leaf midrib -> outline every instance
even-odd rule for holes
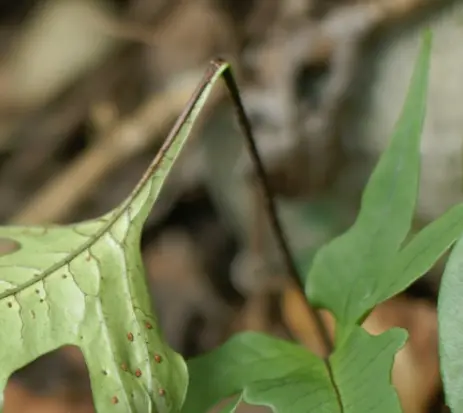
[[[109,221],[86,242],[84,242],[81,246],[74,250],[72,254],[51,266],[38,275],[12,289],[6,291],[0,294],[0,300],[13,295],[43,280],[86,250],[100,239],[118,220],[124,212],[128,211],[132,203],[142,190],[147,182],[153,177],[161,163],[167,158],[167,154],[171,148],[177,141],[177,136],[185,125],[186,120],[196,108],[196,104],[188,104],[186,108],[179,117],[157,154],[132,192],[120,206],[99,218],[87,222],[92,222],[103,221],[106,217],[110,217]],[[203,83],[194,94],[199,96],[208,85]],[[163,175],[163,182],[170,172],[170,168],[167,173]],[[223,64],[222,71],[228,67],[228,64]],[[173,163],[176,157],[169,161]],[[196,96],[192,96],[193,102],[195,97]]]
[[[340,411],[340,413],[344,413],[344,407],[342,401],[341,395],[335,380],[334,375],[333,369],[329,358],[324,358],[323,361],[327,370],[329,379],[334,391],[337,403],[339,407]]]

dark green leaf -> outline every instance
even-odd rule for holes
[[[415,236],[400,252],[398,258],[396,258],[394,270],[390,272],[390,276],[381,287],[381,295],[379,300],[385,300],[408,287],[414,281],[429,270],[435,263],[438,258],[460,237],[463,232],[463,205],[459,205],[452,208],[439,218],[428,225]]]
[[[307,294],[310,301],[315,305],[331,310],[342,327],[359,321],[376,304],[382,295],[382,287],[390,277],[402,243],[410,230],[419,183],[419,151],[421,131],[425,116],[426,100],[431,42],[431,34],[426,32],[402,114],[397,124],[388,148],[382,156],[370,179],[363,195],[360,213],[354,225],[345,233],[320,250],[314,260],[313,266],[307,278]],[[415,274],[406,273],[413,278]]]
[[[235,336],[220,348],[206,355],[194,359],[189,362],[190,383],[186,402],[182,411],[186,413],[203,413],[224,398],[243,391],[243,399],[246,403],[269,406],[277,413],[401,413],[396,393],[390,383],[390,373],[395,353],[404,343],[406,335],[402,330],[392,330],[375,337],[371,336],[360,327],[356,327],[346,342],[330,358],[333,380],[325,362],[298,345],[256,333],[243,333]]]

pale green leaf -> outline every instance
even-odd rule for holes
[[[439,347],[440,351],[440,362],[446,400],[446,404],[451,408],[453,413],[458,413],[463,412],[463,359],[462,355],[463,351],[463,313],[462,309],[463,303],[463,237],[461,237],[453,249],[451,253],[445,269],[441,283],[438,302]]]
[[[382,287],[390,277],[402,243],[410,230],[418,188],[420,163],[419,158],[420,137],[425,116],[428,77],[431,43],[431,35],[428,31],[424,38],[404,107],[388,148],[382,156],[369,181],[363,195],[360,212],[355,224],[345,233],[320,250],[314,259],[312,268],[307,278],[306,290],[309,300],[315,305],[331,310],[342,327],[360,321],[365,314],[378,303],[382,294]],[[398,277],[410,276],[406,284],[416,277],[416,273],[394,274]]]
[[[304,347],[257,333],[244,333],[238,334],[221,347],[208,354],[189,361],[190,384],[186,402],[182,412],[187,413],[203,413],[223,399],[236,393],[243,392],[243,400],[250,404],[270,406],[276,413],[401,413],[397,395],[390,383],[390,374],[395,353],[404,343],[406,336],[405,332],[397,329],[391,330],[379,336],[371,336],[360,327],[356,327],[348,339],[329,359],[332,378],[324,361],[307,351]]]
[[[179,411],[185,397],[188,376],[184,359],[167,346],[158,327],[148,292],[140,252],[140,238],[143,225],[173,164],[186,140],[196,118],[207,98],[213,85],[228,65],[217,66],[207,85],[197,90],[197,99],[184,113],[151,166],[128,199],[117,208],[99,219],[68,226],[0,227],[0,240],[17,243],[18,250],[0,255],[0,363],[0,385],[3,389],[11,373],[40,356],[64,345],[76,345],[83,351],[89,370],[95,405],[98,412],[145,413],[173,413]]]

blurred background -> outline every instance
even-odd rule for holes
[[[67,223],[99,216],[124,199],[145,170],[206,69],[210,59],[219,56],[231,61],[270,179],[293,254],[304,278],[316,249],[349,227],[357,212],[361,190],[387,141],[401,108],[417,54],[421,31],[429,26],[435,31],[427,116],[422,142],[422,177],[414,230],[421,228],[463,198],[463,1],[437,0],[0,0],[0,224]],[[148,280],[163,330],[170,344],[187,358],[212,349],[236,332],[250,329],[297,341],[316,352],[320,349],[300,291],[289,279],[265,217],[265,203],[252,178],[254,172],[224,88],[217,86],[146,225],[142,245]],[[442,262],[404,293],[377,307],[364,326],[375,335],[395,325],[409,329],[410,339],[396,357],[393,376],[405,413],[445,413],[438,361],[436,305]],[[87,369],[78,348],[64,348],[44,356],[12,375],[6,390],[4,413],[93,413]],[[261,407],[241,406],[240,413],[266,412]]]

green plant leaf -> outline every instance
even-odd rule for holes
[[[440,362],[446,400],[446,404],[451,408],[453,413],[458,413],[463,411],[463,360],[462,356],[463,340],[463,313],[461,309],[463,304],[463,237],[461,237],[453,249],[447,262],[445,270],[442,278],[438,302],[439,349],[440,355]]]
[[[82,351],[88,365],[96,410],[100,412],[171,413],[180,411],[186,392],[188,376],[184,360],[167,346],[158,327],[146,285],[140,251],[140,238],[143,225],[160,191],[163,184],[215,82],[229,65],[224,64],[216,67],[196,93],[143,178],[126,201],[114,210],[98,219],[68,226],[0,227],[0,243],[14,248],[0,248],[0,304],[0,385],[3,389],[11,373],[40,356],[64,345],[77,345]]]
[[[382,301],[387,299],[406,288],[420,276],[426,273],[435,263],[438,258],[460,237],[463,232],[463,205],[456,205],[436,220],[430,223],[416,235],[412,239],[400,252],[398,258],[396,258],[394,268],[381,287],[381,295],[378,301]]]
[[[314,259],[312,268],[307,278],[306,289],[309,300],[313,305],[331,310],[342,327],[359,322],[382,298],[382,287],[391,276],[401,246],[410,229],[418,190],[420,166],[420,137],[425,116],[429,65],[431,46],[431,32],[426,32],[401,116],[395,128],[390,144],[382,156],[369,181],[363,194],[360,212],[354,225],[345,233],[320,250]],[[408,272],[409,280],[404,280],[405,285],[420,274]],[[398,278],[405,274],[397,274]]]
[[[395,353],[405,343],[406,333],[398,329],[391,330],[379,336],[371,336],[360,327],[355,327],[354,331],[340,349],[335,351],[329,360],[331,375],[324,361],[307,351],[304,347],[257,333],[242,333],[235,336],[222,346],[208,354],[189,361],[190,384],[183,412],[188,413],[203,413],[226,397],[241,392],[244,401],[251,404],[269,406],[277,413],[397,413],[401,411],[396,393],[390,382],[390,374]]]

